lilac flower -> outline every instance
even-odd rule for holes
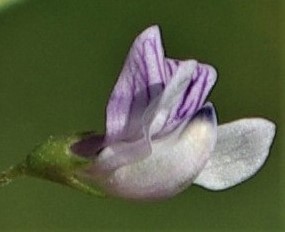
[[[33,151],[24,162],[0,174],[0,185],[7,183],[16,176],[23,175],[35,176],[58,182],[91,194],[100,195],[102,191],[108,195],[130,199],[145,200],[152,200],[169,198],[184,190],[192,184],[200,185],[207,189],[220,190],[234,186],[253,176],[263,165],[268,155],[275,133],[275,127],[273,123],[262,118],[243,119],[218,126],[215,109],[212,103],[205,101],[215,82],[217,74],[212,66],[199,63],[195,60],[176,60],[165,57],[158,26],[152,26],[140,34],[136,39],[130,50],[124,66],[112,93],[107,108],[106,135],[87,134],[64,137],[52,137],[45,143]]]
[[[107,108],[107,119],[106,134],[104,139],[92,135],[71,146],[74,152],[93,160],[93,164],[86,170],[79,174],[98,185],[109,194],[130,199],[158,199],[172,197],[194,183],[209,189],[218,190],[231,187],[247,179],[256,173],[263,164],[268,154],[275,132],[274,124],[264,119],[243,119],[217,127],[217,120],[213,104],[205,101],[216,80],[216,71],[212,66],[199,63],[195,60],[180,61],[165,57],[158,26],[152,26],[140,34],[136,39],[130,50],[124,66],[109,100]]]

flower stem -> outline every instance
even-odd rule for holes
[[[1,173],[0,174],[0,187],[4,186],[8,184],[12,181],[18,177],[25,175],[26,168],[26,164],[25,163],[21,163],[15,166],[12,166],[7,170]]]

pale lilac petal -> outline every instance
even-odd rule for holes
[[[204,64],[199,63],[196,68],[193,74],[193,76],[190,83],[185,91],[184,91],[181,103],[176,109],[176,114],[179,118],[183,118],[184,116],[188,117],[192,116],[194,112],[201,108],[205,101],[216,80],[217,75],[215,70],[212,66]]]
[[[203,105],[206,99],[216,80],[217,75],[215,70],[212,66],[204,64],[198,63],[193,73],[187,75],[192,75],[191,80],[185,89],[181,92],[180,97],[176,105],[172,109],[169,117],[163,129],[160,133],[161,135],[166,134],[173,130],[173,128],[177,127],[185,118],[190,119]]]
[[[158,100],[155,106],[156,108],[152,110],[152,117],[147,117],[152,120],[150,124],[151,130],[150,134],[153,135],[157,134],[164,130],[167,126],[167,121],[171,120],[171,116],[173,109],[175,109],[180,98],[183,93],[190,83],[191,83],[192,75],[198,63],[194,60],[182,62],[172,79],[171,79]],[[148,112],[148,109],[145,111]]]
[[[178,68],[181,61],[174,59],[169,58],[165,58],[165,68],[166,80],[166,84],[168,84],[171,79],[175,74]]]
[[[190,120],[197,111],[202,107],[207,96],[216,81],[216,72],[213,67],[205,64],[200,64],[193,60],[183,61],[178,61],[167,59],[166,61],[168,65],[172,67],[168,74],[173,74],[174,75],[169,81],[157,105],[157,109],[152,109],[153,118],[152,127],[150,134],[159,136],[159,137],[169,133],[182,123],[185,119]]]
[[[118,138],[122,139],[135,138],[140,137],[141,126],[138,122],[149,103],[162,92],[165,86],[164,53],[158,26],[152,26],[139,35],[136,39],[130,50],[124,66],[112,93],[107,108],[107,139],[110,141],[114,141]]]

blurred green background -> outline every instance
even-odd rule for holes
[[[32,0],[0,11],[0,171],[22,159],[37,144],[43,141],[49,136],[93,129],[103,133],[104,127],[106,102],[120,70],[131,43],[137,34],[150,25],[160,24],[167,56],[178,58],[193,58],[212,64],[218,69],[219,79],[210,97],[217,109],[221,123],[244,117],[263,116],[281,124],[281,99],[285,99],[284,89],[285,81],[285,31],[284,16],[285,4],[281,1],[259,0],[218,0],[189,1],[151,0],[134,1],[130,0],[87,0],[83,1],[69,0]],[[171,200],[158,203],[136,203],[110,199],[103,200],[88,196],[76,191],[55,184],[32,178],[21,179],[0,190],[0,231],[166,231],[280,231],[284,228],[283,215],[284,198],[282,188],[284,181],[280,176],[285,167],[281,151],[285,144],[279,130],[269,158],[262,170],[254,178],[239,186],[223,192],[210,192],[197,187],[192,187]]]

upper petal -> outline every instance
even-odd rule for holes
[[[162,92],[165,85],[164,54],[159,30],[158,26],[152,26],[147,29],[138,36],[134,42],[130,50],[124,66],[112,93],[107,108],[107,139],[115,141],[118,138],[122,139],[128,137],[137,137],[137,134],[140,130],[141,126],[138,122],[149,103]]]
[[[244,119],[225,124],[218,127],[218,136],[217,145],[212,156],[210,158],[205,167],[194,183],[213,190],[222,190],[238,184],[253,176],[263,165],[269,153],[269,150],[275,134],[275,125],[271,122],[267,120],[259,118],[254,119]]]

